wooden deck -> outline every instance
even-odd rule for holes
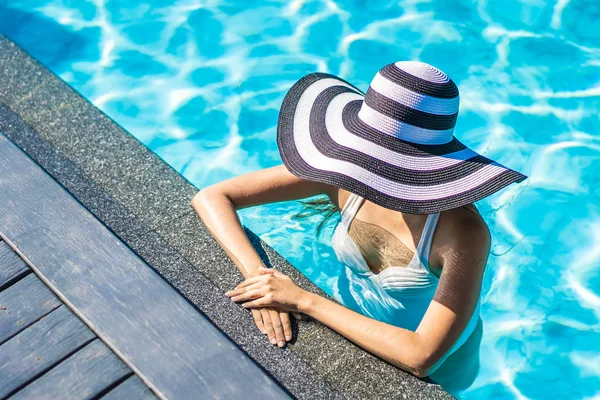
[[[97,398],[101,395],[116,398],[144,398],[156,396],[163,399],[216,398],[232,399],[242,397],[269,399],[283,399],[291,397],[278,383],[97,219],[59,184],[4,135],[0,131],[0,237],[3,241],[0,250],[0,398]]]
[[[0,399],[48,399],[121,398],[152,399],[156,398],[152,393],[114,353],[77,317],[52,292],[8,245],[0,239]]]

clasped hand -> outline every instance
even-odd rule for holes
[[[291,323],[289,316],[290,311],[298,319],[300,319],[301,306],[307,293],[299,287],[286,275],[272,268],[259,267],[260,275],[249,278],[237,286],[232,290],[225,293],[233,302],[243,302],[242,306],[252,310],[253,317],[257,326],[262,333],[267,334],[271,343],[283,347],[286,341],[292,341]]]

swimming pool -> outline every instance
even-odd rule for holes
[[[482,310],[481,367],[473,384],[460,395],[464,398],[592,398],[600,396],[600,355],[597,338],[600,331],[600,186],[597,172],[600,167],[600,36],[591,23],[600,19],[600,5],[590,1],[434,1],[372,2],[352,1],[259,1],[247,10],[243,1],[161,1],[147,2],[24,0],[0,3],[0,32],[14,39],[199,187],[236,175],[280,163],[275,141],[276,113],[286,90],[302,75],[317,70],[338,74],[365,89],[379,67],[399,59],[419,59],[437,66],[453,77],[461,92],[461,107],[456,136],[480,152],[528,175],[531,179],[478,203],[494,235],[493,250],[485,277]],[[343,293],[342,270],[327,242],[335,219],[315,244],[312,224],[318,217],[299,222],[291,217],[302,208],[293,202],[244,210],[243,221],[321,287],[338,298]]]

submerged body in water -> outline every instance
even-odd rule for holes
[[[347,285],[348,296],[341,296],[341,301],[356,310],[396,326],[415,331],[426,312],[436,292],[441,272],[433,270],[428,262],[436,227],[440,217],[439,213],[428,215],[421,231],[415,251],[411,251],[396,235],[377,225],[359,220],[356,216],[365,199],[357,195],[351,193],[340,211],[341,218],[332,236],[332,246],[338,258],[347,268],[347,280],[342,282]],[[450,390],[460,390],[469,386],[475,377],[479,366],[479,344],[481,339],[482,325],[479,313],[479,300],[475,309],[460,337],[432,369],[432,373],[436,372],[436,379]],[[338,293],[344,292],[340,286],[338,281]]]

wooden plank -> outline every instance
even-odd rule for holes
[[[7,289],[0,293],[0,344],[1,344],[62,304],[59,300],[39,279],[35,274],[30,274]]]
[[[0,398],[3,398],[46,371],[94,338],[94,334],[76,317],[66,307],[61,306],[28,328],[12,338],[0,346]]]
[[[19,279],[20,279],[26,274],[30,272],[29,268],[26,264],[5,242],[0,239],[0,291],[2,291]]]
[[[118,357],[99,340],[95,340],[59,364],[12,396],[11,400],[23,399],[50,400],[56,399],[69,400],[89,399],[98,395],[112,384],[132,372]]]
[[[131,400],[151,400],[156,398],[148,388],[137,376],[133,375],[101,398],[101,400],[120,400],[124,399]]]
[[[175,399],[180,398],[233,397],[241,393],[248,397],[261,398],[289,398],[289,394],[215,326],[104,226],[56,182],[0,133],[0,204],[11,206],[6,212],[0,212],[0,227],[4,236],[17,246],[32,264],[38,274],[44,278],[94,330],[136,373],[160,397]],[[228,363],[219,360],[218,353],[227,353]],[[215,377],[215,370],[223,371],[224,376]]]

